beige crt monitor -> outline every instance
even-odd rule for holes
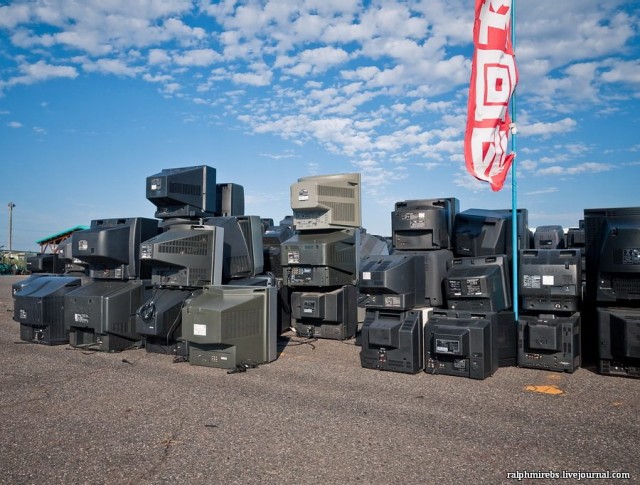
[[[362,223],[361,206],[361,177],[359,173],[346,173],[340,174],[313,176],[300,178],[291,187],[291,207],[293,211],[294,227],[298,231],[352,227],[360,227]]]

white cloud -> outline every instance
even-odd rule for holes
[[[78,73],[75,67],[71,66],[55,65],[47,64],[45,61],[41,60],[33,64],[22,64],[19,68],[22,73],[22,75],[11,78],[7,81],[6,85],[31,84],[44,81],[55,78],[68,78],[73,79],[77,77]]]
[[[553,122],[540,122],[528,124],[522,124],[518,123],[518,134],[524,137],[531,136],[538,136],[547,137],[572,131],[576,128],[577,122],[573,119],[568,117],[561,120]]]
[[[171,57],[166,50],[162,49],[150,49],[148,55],[148,60],[149,64],[153,65],[162,64],[167,64],[171,61]]]
[[[584,173],[596,173],[608,171],[613,169],[612,165],[605,163],[587,162],[582,164],[566,167],[568,166],[557,166],[559,165],[544,168],[536,171],[536,175],[574,175]]]
[[[15,121],[12,121],[7,123],[7,126],[11,128],[18,129],[23,127],[23,124],[19,122]]]
[[[192,50],[189,50],[179,55],[175,55],[173,59],[176,64],[181,66],[202,67],[210,65],[222,59],[222,56],[213,49],[196,49]]]
[[[176,93],[182,89],[182,86],[178,83],[167,83],[162,87],[161,92],[166,95],[172,95]]]
[[[148,82],[160,83],[164,83],[174,80],[173,76],[169,75],[152,75],[148,73],[143,74],[143,79]]]
[[[625,83],[636,84],[640,83],[640,60],[628,61],[619,61],[617,60],[612,62],[610,69],[603,73],[601,77],[605,82],[612,83]]]
[[[348,59],[348,54],[344,49],[327,46],[319,48],[305,50],[301,52],[299,57],[302,63],[311,65],[315,72],[322,72],[331,67],[346,62]]]
[[[299,156],[295,154],[292,150],[287,150],[283,153],[277,153],[279,154],[270,153],[260,153],[259,155],[263,157],[269,158],[274,160],[278,160],[295,158],[299,158]]]
[[[105,74],[113,74],[119,76],[135,77],[138,74],[143,70],[141,67],[135,67],[127,65],[127,63],[119,59],[98,59],[97,61],[83,64],[83,69],[87,72],[97,72]]]
[[[528,196],[535,196],[548,194],[555,193],[556,193],[560,190],[556,187],[548,187],[548,188],[537,190],[525,192],[523,195]]]
[[[0,6],[0,28],[13,28],[19,24],[27,21],[30,17],[29,5],[19,5],[14,5]]]
[[[263,71],[261,72],[255,72],[237,73],[232,76],[233,81],[239,84],[245,84],[255,86],[266,86],[270,84],[272,77],[272,71]]]

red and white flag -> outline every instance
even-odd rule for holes
[[[502,188],[515,154],[507,154],[509,132],[511,123],[508,107],[510,99],[517,83],[518,77],[511,37],[511,14],[512,0],[475,0],[475,19],[473,32],[474,42],[474,52],[468,102],[468,115],[464,143],[465,160],[468,171],[477,178],[489,182],[493,191],[498,191]]]

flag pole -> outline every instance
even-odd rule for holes
[[[516,125],[516,93],[515,88],[511,100],[511,124],[510,128],[511,134],[511,151],[514,155],[511,168],[512,190],[512,253],[513,279],[512,283],[513,293],[513,303],[516,325],[519,319],[519,303],[518,288],[519,284],[518,265],[518,243],[517,202],[517,180],[516,171],[517,167],[516,144],[516,136],[517,132]],[[512,48],[515,56],[515,46],[516,42],[515,33],[515,10],[516,0],[512,0],[511,13],[511,26]],[[525,248],[524,242],[522,242]]]

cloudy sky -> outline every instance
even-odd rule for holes
[[[470,176],[464,168],[463,145],[472,45],[473,2],[469,0],[379,1],[326,0],[212,1],[168,0],[33,0],[0,2],[0,153],[2,205],[13,201],[13,249],[37,249],[36,240],[95,218],[153,216],[155,208],[145,197],[145,178],[166,168],[206,164],[216,168],[218,182],[235,182],[245,187],[246,213],[279,220],[290,212],[289,187],[299,176],[360,171],[363,182],[363,225],[372,233],[388,235],[394,202],[408,199],[458,197],[462,208],[511,208],[511,180],[497,194]],[[639,206],[638,187],[640,170],[640,2],[619,0],[516,1],[515,46],[520,78],[516,96],[518,205],[528,209],[530,225],[576,226],[585,207]],[[8,246],[8,214],[0,218],[0,245]]]

